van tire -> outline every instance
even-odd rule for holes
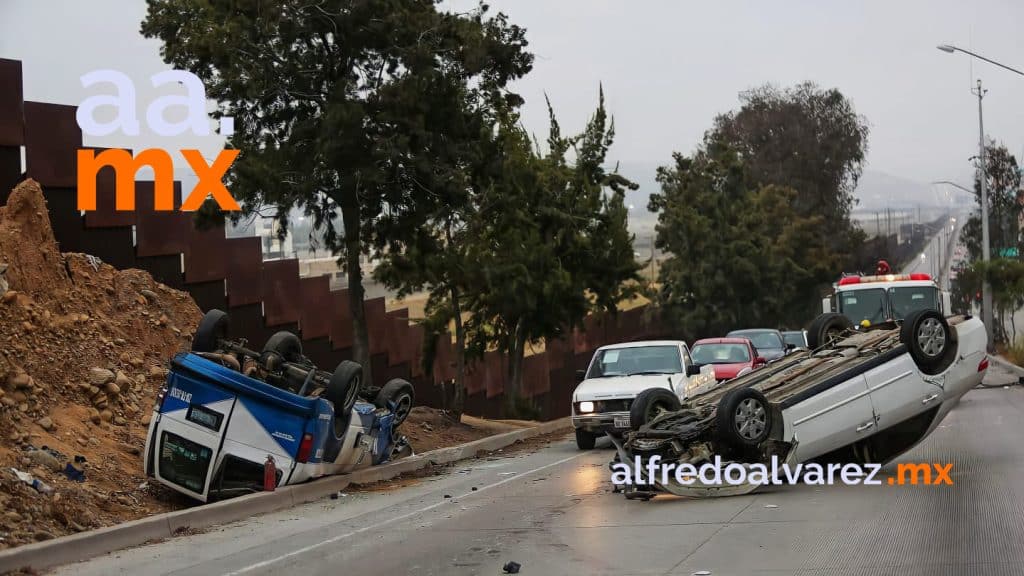
[[[217,309],[211,309],[204,315],[199,324],[194,335],[191,348],[192,352],[215,352],[219,347],[219,342],[227,337],[229,323],[228,318],[228,314],[221,310]]]
[[[633,430],[638,430],[663,412],[673,412],[681,409],[681,403],[678,397],[671,391],[666,388],[650,388],[640,393],[632,403],[630,410],[630,425]]]
[[[936,375],[942,373],[955,361],[958,347],[954,333],[944,316],[938,310],[928,309],[914,311],[905,318],[900,330],[900,340],[907,348],[908,352],[921,372],[928,375]]]
[[[407,419],[414,404],[415,394],[412,384],[403,379],[398,378],[388,381],[378,393],[373,404],[379,408],[386,408],[392,411],[395,416],[393,426],[397,427]]]
[[[853,328],[852,322],[845,316],[838,313],[830,312],[821,314],[811,322],[807,329],[807,339],[808,347],[812,350],[816,350],[838,339],[842,333]]]
[[[362,367],[358,363],[346,360],[341,362],[336,368],[330,379],[327,387],[322,396],[333,404],[334,410],[334,430],[337,437],[343,436],[348,427],[354,405],[358,397],[362,382]]]
[[[271,371],[276,371],[281,367],[276,365],[279,361],[275,356],[281,360],[293,363],[301,362],[303,358],[301,341],[294,333],[286,331],[279,331],[274,334],[268,339],[263,348],[260,359],[266,368]]]

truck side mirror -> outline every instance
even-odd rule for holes
[[[686,369],[686,376],[692,376],[699,375],[701,371],[701,366],[697,364],[689,364]]]
[[[822,299],[822,313],[828,313],[832,312],[831,298],[827,297]]]
[[[576,382],[579,383],[583,382],[585,379],[586,371],[584,370],[576,370],[575,374],[576,378]]]
[[[755,367],[767,365],[767,359],[759,356],[754,359],[754,363],[753,363]]]

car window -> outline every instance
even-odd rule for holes
[[[756,349],[780,350],[786,348],[778,332],[770,331],[735,331],[728,334],[730,336],[744,337],[750,340]]]
[[[693,360],[698,364],[719,364],[742,363],[749,362],[751,359],[749,350],[747,346],[743,344],[733,343],[710,343],[695,345],[692,351]]]
[[[628,375],[649,372],[670,374],[682,372],[679,348],[673,345],[664,346],[642,346],[623,348],[614,348],[598,351],[585,377],[589,378],[596,378]]]
[[[802,347],[807,346],[802,332],[783,332],[783,338],[786,344],[791,344],[798,347]]]
[[[855,324],[859,324],[866,319],[872,324],[883,322],[885,318],[885,293],[883,289],[870,289],[850,291],[841,293],[838,298],[840,312],[846,316]]]
[[[914,311],[925,309],[939,309],[938,291],[935,287],[925,286],[917,287],[898,287],[890,289],[890,296],[894,319],[901,320]]]

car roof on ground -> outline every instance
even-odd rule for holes
[[[627,348],[631,348],[649,346],[666,346],[670,345],[674,346],[685,345],[685,341],[667,340],[652,340],[648,341],[626,342],[607,345],[598,348],[598,351],[608,349]]]
[[[714,338],[706,338],[694,342],[694,346],[701,344],[746,344],[750,343],[750,339],[743,337],[716,337]]]

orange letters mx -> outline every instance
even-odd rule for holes
[[[111,166],[115,172],[115,207],[118,211],[135,209],[135,174],[144,165],[150,165],[154,172],[154,208],[158,211],[170,211],[174,209],[173,176],[173,163],[169,153],[160,149],[145,149],[133,158],[128,151],[120,149],[108,149],[96,154],[94,150],[80,149],[77,153],[78,210],[93,211],[97,209],[96,175],[103,166]],[[212,165],[208,165],[197,149],[182,149],[181,153],[196,174],[198,182],[180,207],[182,211],[197,211],[209,194],[223,211],[239,211],[240,207],[221,180],[238,155],[239,150],[227,149],[221,150]]]

